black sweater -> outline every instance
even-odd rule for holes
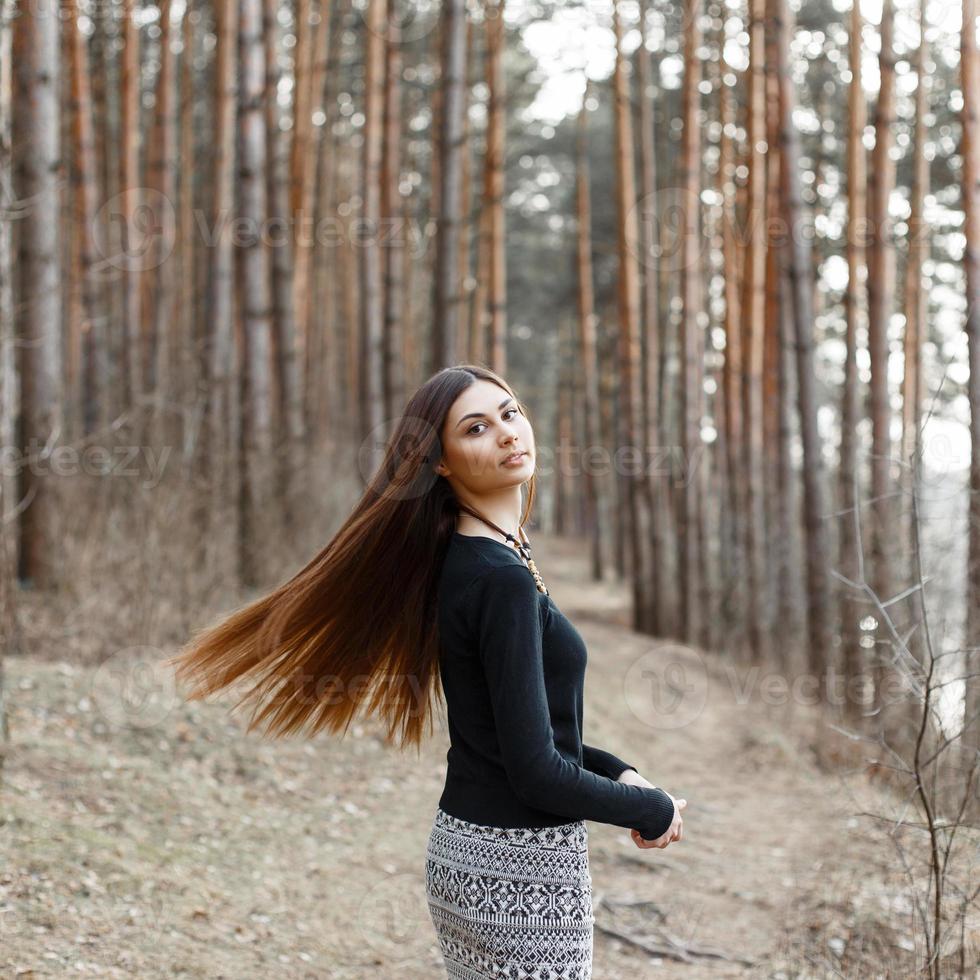
[[[617,777],[630,766],[610,753],[582,743],[583,694],[587,652],[583,638],[550,597],[539,593],[531,573],[511,546],[492,538],[453,533],[439,580],[438,611],[441,680],[447,704],[450,744],[446,782],[438,805],[453,816],[476,823],[503,827],[554,826],[582,818],[637,830],[649,841],[662,835],[673,823],[674,801],[662,790],[619,783]]]

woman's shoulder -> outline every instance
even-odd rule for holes
[[[477,604],[490,594],[511,594],[515,596],[537,594],[537,587],[529,570],[518,556],[502,543],[492,539],[466,540],[467,536],[457,534],[449,547],[440,582],[440,596],[442,601],[456,606]]]

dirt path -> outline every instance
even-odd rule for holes
[[[244,720],[219,705],[176,701],[161,675],[122,653],[96,670],[63,664],[7,660],[13,742],[0,801],[0,976],[7,977],[384,978],[438,980],[443,974],[423,894],[424,847],[445,772],[446,734],[442,722],[419,756],[386,749],[373,722],[358,726],[345,738],[274,742],[243,734]],[[850,814],[878,802],[859,776],[848,781],[821,773],[806,745],[806,715],[798,705],[768,706],[757,697],[739,704],[737,685],[713,658],[635,635],[625,628],[626,588],[587,583],[581,547],[537,537],[538,565],[558,603],[581,631],[590,650],[585,738],[630,760],[648,779],[687,799],[684,840],[664,851],[636,849],[625,830],[590,822],[590,853],[597,919],[594,979],[856,976],[854,952],[888,955],[877,976],[893,976],[912,933],[892,852],[869,823]],[[688,962],[649,954],[606,930],[699,948]],[[627,901],[652,903],[632,908],[612,906]]]

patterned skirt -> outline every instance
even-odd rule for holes
[[[426,850],[426,895],[449,980],[590,980],[592,975],[593,935],[592,881],[589,869],[587,828],[584,819],[552,827],[506,828],[471,823],[437,808]]]

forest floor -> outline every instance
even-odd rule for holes
[[[244,733],[244,715],[228,713],[229,699],[182,703],[151,657],[173,651],[128,651],[90,668],[52,660],[6,659],[11,738],[0,794],[0,977],[9,978],[88,976],[151,978],[374,978],[434,980],[445,976],[424,897],[425,844],[444,779],[447,737],[442,714],[420,754],[387,748],[370,718],[340,736],[274,741]],[[833,772],[812,747],[830,737],[803,705],[766,696],[762,678],[681,645],[652,641],[627,628],[628,593],[624,583],[588,581],[584,545],[537,535],[537,561],[556,601],[584,636],[590,653],[585,710],[586,740],[626,758],[653,782],[686,799],[683,840],[663,849],[637,849],[624,829],[589,822],[590,860],[596,917],[594,979],[697,978],[912,977],[921,937],[912,916],[913,896],[886,819],[896,802],[857,765]],[[911,831],[899,837],[920,883],[925,840]],[[974,920],[967,930],[975,954],[980,930]]]

